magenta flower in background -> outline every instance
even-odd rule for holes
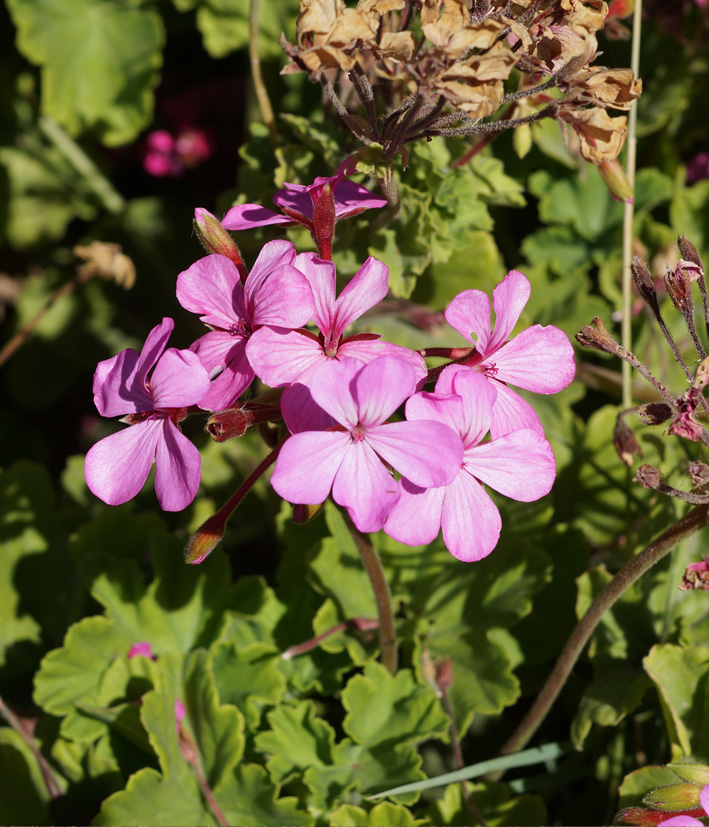
[[[344,330],[368,310],[380,302],[387,295],[389,270],[386,265],[374,258],[369,258],[337,297],[336,292],[336,268],[332,262],[320,259],[313,252],[296,256],[295,266],[304,274],[310,285],[314,301],[313,319],[320,331],[319,337],[305,330],[286,330],[265,326],[254,333],[247,346],[248,357],[259,378],[271,387],[279,387],[297,382],[307,386],[315,369],[329,360],[351,357],[367,362],[384,355],[396,356],[410,363],[420,381],[427,373],[424,358],[407,348],[381,341],[378,334],[367,333],[344,337]]]
[[[658,827],[704,827],[704,822],[691,816],[683,815],[677,815],[658,823]],[[705,785],[700,793],[700,803],[707,816],[709,816],[709,785]]]
[[[139,656],[154,660],[156,659],[154,653],[153,655],[151,644],[145,641],[141,641],[133,644],[128,653],[128,658],[131,659]]]
[[[179,132],[176,136],[166,130],[157,130],[148,134],[144,144],[143,166],[146,172],[155,177],[180,177],[186,168],[191,168],[208,159],[214,152],[206,133],[198,128],[190,128]]]
[[[455,477],[450,483],[438,488],[426,488],[411,481],[405,473],[400,483],[400,497],[386,521],[384,531],[398,541],[411,545],[432,543],[442,527],[445,546],[456,558],[468,562],[478,560],[488,555],[497,544],[501,528],[500,512],[483,488],[484,483],[505,496],[524,502],[535,501],[550,491],[555,477],[555,459],[549,443],[533,429],[518,430],[488,442],[482,442],[491,426],[498,383],[491,383],[482,375],[469,370],[447,369],[441,374],[434,393],[420,393],[411,397],[406,406],[407,420],[438,420],[456,431],[462,439],[464,455]]]
[[[392,356],[384,356],[364,365],[358,360],[330,361],[318,367],[311,379],[310,390],[314,401],[340,425],[337,430],[300,432],[283,443],[271,481],[278,494],[291,503],[304,504],[321,504],[331,492],[335,502],[346,508],[357,528],[362,532],[378,531],[398,498],[398,488],[384,462],[424,487],[445,485],[454,478],[462,458],[461,440],[445,423],[433,421],[403,422],[385,422],[416,389],[416,375],[410,364]]]
[[[177,423],[184,408],[199,404],[210,388],[209,376],[196,354],[191,351],[165,347],[174,326],[173,319],[165,318],[149,333],[140,355],[130,348],[98,364],[93,381],[94,401],[101,415],[108,417],[124,416],[123,421],[131,426],[103,439],[92,447],[86,455],[85,475],[88,486],[95,495],[112,506],[125,503],[139,493],[148,476],[154,460],[156,467],[155,484],[157,496],[163,511],[183,510],[194,498],[199,483],[201,462],[199,452],[179,430]]]
[[[687,165],[686,176],[688,184],[696,183],[697,181],[709,178],[709,152],[704,151],[699,153],[690,160]]]
[[[234,262],[221,255],[213,254],[200,259],[177,277],[177,299],[186,310],[201,314],[201,320],[212,329],[193,344],[192,348],[214,379],[211,389],[201,402],[201,408],[214,411],[223,410],[233,405],[254,378],[254,370],[247,355],[246,344],[255,329],[266,324],[286,328],[300,327],[310,319],[314,310],[311,288],[305,276],[292,265],[296,257],[293,244],[286,241],[273,241],[265,244],[243,285]]]
[[[256,204],[244,204],[235,206],[228,211],[221,224],[228,230],[243,230],[261,226],[280,224],[286,226],[302,224],[312,231],[315,208],[325,188],[329,184],[334,197],[335,220],[354,216],[368,209],[386,206],[386,199],[375,195],[364,187],[347,180],[347,176],[355,172],[353,158],[347,158],[332,177],[317,177],[312,185],[306,185],[284,183],[284,189],[278,191],[272,200],[281,211],[281,214]]]
[[[566,334],[554,326],[533,325],[509,341],[508,338],[518,320],[531,292],[530,283],[522,273],[512,270],[493,291],[493,305],[496,317],[494,331],[491,326],[490,298],[481,290],[466,290],[457,295],[451,302],[445,312],[446,321],[476,348],[475,359],[468,364],[484,374],[494,383],[497,393],[490,430],[493,439],[513,431],[528,428],[544,433],[536,411],[517,394],[508,388],[507,384],[538,393],[551,394],[566,388],[574,378],[575,368],[573,349]]]

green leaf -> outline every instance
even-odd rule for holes
[[[540,230],[533,234],[527,236],[522,243],[521,247],[524,254],[533,265],[545,263],[558,275],[567,276],[574,271],[588,269],[590,262],[590,253],[587,243],[577,235],[569,226],[554,225]]]
[[[161,18],[151,10],[131,7],[115,0],[75,0],[70,4],[57,0],[10,0],[8,6],[18,31],[17,45],[23,55],[42,68],[42,109],[75,135],[87,129],[94,130],[105,144],[114,146],[129,142],[148,124],[153,112],[153,88],[158,80],[164,36]]]
[[[366,665],[363,675],[356,675],[349,681],[342,694],[342,703],[348,713],[343,721],[343,728],[353,739],[369,748],[414,743],[433,737],[447,738],[449,724],[448,719],[432,689],[428,686],[416,685],[410,670],[401,670],[393,677],[382,664],[373,662]]]
[[[258,751],[270,755],[267,765],[270,775],[277,784],[285,783],[297,773],[303,773],[308,767],[324,767],[332,765],[335,734],[331,726],[320,718],[315,717],[313,704],[309,701],[303,701],[294,706],[282,705],[268,714],[269,730],[259,733],[255,739],[255,745]]]
[[[678,186],[672,200],[670,211],[671,223],[676,233],[685,234],[694,245],[706,261],[709,250],[709,180],[702,180],[690,187]]]
[[[468,791],[477,809],[489,827],[513,827],[517,825],[545,825],[549,823],[543,801],[539,796],[525,795],[511,798],[507,784],[467,784]],[[464,827],[471,824],[471,812],[463,798],[460,784],[447,786],[444,797],[437,800],[431,808],[433,823]]]
[[[671,644],[657,644],[643,660],[644,668],[657,687],[669,736],[672,743],[674,761],[683,755],[706,756],[709,748],[706,725],[706,713],[709,694],[709,646],[686,648]]]
[[[234,51],[247,48],[250,40],[249,16],[250,0],[200,0],[197,13],[197,26],[202,34],[205,49],[213,58],[221,58]],[[277,58],[284,59],[283,52],[279,45],[280,33],[294,30],[299,7],[290,0],[271,0],[268,7],[262,7],[259,19],[259,50],[262,58]]]
[[[677,781],[677,777],[669,767],[653,766],[647,766],[630,773],[625,777],[619,791],[619,807],[623,808],[638,805],[646,793],[654,788],[672,784]]]
[[[330,813],[328,817],[329,823],[333,827],[394,827],[413,827],[417,825],[426,823],[425,819],[415,819],[412,813],[406,808],[400,805],[387,802],[383,802],[376,805],[368,812],[362,808],[348,804],[343,805]]]
[[[266,643],[255,643],[239,649],[234,642],[214,644],[211,651],[216,684],[222,701],[233,704],[243,712],[248,728],[254,730],[260,725],[262,706],[279,704],[286,692],[286,682],[279,668],[280,654],[276,648]]]

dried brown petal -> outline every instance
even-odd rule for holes
[[[341,0],[301,0],[300,7],[300,13],[296,25],[299,43],[304,34],[312,33],[326,35],[335,24],[339,16],[345,9],[345,3]]]
[[[592,163],[599,164],[605,161],[613,161],[621,151],[627,132],[627,126],[625,116],[611,118],[604,109],[596,107],[591,109],[565,108],[560,110],[559,116],[574,128],[580,140],[580,149],[582,156]]]
[[[415,42],[412,33],[408,32],[392,32],[382,34],[377,45],[373,45],[373,52],[377,58],[386,58],[401,62],[408,62],[412,58],[415,47]]]
[[[607,69],[603,67],[587,67],[573,78],[571,91],[573,95],[573,87],[582,89],[589,100],[602,106],[624,110],[629,109],[633,101],[640,97],[642,90],[642,82],[634,77],[633,72],[629,69]]]

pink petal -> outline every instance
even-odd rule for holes
[[[154,410],[169,409],[198,405],[210,388],[209,374],[201,362],[197,354],[189,350],[181,350],[168,348],[158,362],[150,378],[150,386],[153,397]]]
[[[201,362],[211,376],[215,376],[236,358],[236,354],[243,354],[246,346],[247,340],[244,336],[227,332],[222,330],[216,330],[208,333],[196,340],[191,346],[191,350],[197,354]]]
[[[575,367],[573,349],[566,334],[556,327],[535,325],[523,331],[516,337],[484,360],[484,367],[495,368],[494,377],[499,380],[527,390],[545,394],[555,393],[567,387],[575,376]]]
[[[366,436],[366,442],[387,462],[396,470],[416,485],[426,488],[448,485],[456,476],[463,460],[463,445],[457,433],[441,422],[429,420],[421,421],[393,422],[369,429]]]
[[[386,206],[387,202],[385,198],[375,195],[363,186],[350,181],[343,181],[337,184],[334,193],[336,217],[340,219],[357,212],[372,208],[380,208]]]
[[[313,203],[308,191],[313,187],[313,185],[307,186],[283,183],[287,189],[280,190],[274,195],[273,201],[280,209],[288,208],[302,215],[307,219],[312,220],[313,216]]]
[[[94,402],[100,414],[106,417],[122,416],[127,414],[147,411],[152,409],[152,399],[138,380],[138,353],[132,349],[127,349],[115,356],[98,364],[93,379]]]
[[[345,507],[357,528],[363,532],[373,532],[381,529],[387,516],[398,499],[399,491],[396,482],[367,442],[361,441],[351,441],[335,477],[332,492],[335,502]]]
[[[311,287],[304,275],[292,265],[295,260],[295,250],[292,242],[282,241],[273,241],[263,246],[246,282],[245,292],[250,321],[253,326],[266,324],[279,327],[296,328],[306,324],[314,313],[314,303]]]
[[[538,416],[530,404],[525,401],[520,395],[502,383],[488,377],[490,384],[494,386],[497,391],[496,401],[493,409],[492,422],[490,428],[491,439],[495,439],[511,432],[524,429],[531,429],[544,436],[543,427]]]
[[[376,426],[385,421],[416,389],[416,375],[410,364],[396,357],[384,356],[364,365],[354,380],[352,394],[355,400],[359,414],[358,418],[360,423],[369,428]]]
[[[397,345],[378,339],[362,340],[347,338],[339,345],[336,358],[341,359],[351,357],[359,359],[364,362],[369,362],[382,356],[390,356],[406,362],[414,369],[417,385],[427,377],[427,369],[425,361],[419,353],[403,346]]]
[[[522,502],[529,502],[539,499],[551,490],[556,474],[555,458],[548,442],[533,430],[523,430],[511,433],[487,443],[480,444],[466,451],[465,458],[465,465],[468,472],[503,495]]]
[[[469,474],[461,472],[450,486],[446,487],[441,519],[444,543],[452,555],[458,559],[467,562],[477,561],[487,556],[497,545],[501,529],[501,520],[499,511],[481,485]]]
[[[297,256],[295,262],[296,268],[301,271],[308,281],[311,287],[314,303],[313,319],[318,327],[327,337],[331,336],[335,311],[336,293],[336,268],[332,262],[322,260],[314,253],[304,253]]]
[[[296,381],[284,389],[281,399],[281,410],[287,427],[292,434],[307,431],[324,431],[333,427],[337,424],[335,420],[314,402],[307,386]]]
[[[497,350],[509,337],[529,299],[531,292],[531,286],[527,277],[518,271],[512,270],[505,277],[502,282],[497,285],[493,292],[493,305],[496,315],[494,332],[488,345],[487,352],[491,353]]]
[[[463,401],[457,394],[448,394],[424,392],[414,394],[407,400],[405,409],[406,419],[410,421],[427,420],[432,420],[444,423],[458,434],[460,425],[463,418]]]
[[[426,545],[433,541],[440,531],[442,511],[446,487],[423,489],[406,480],[402,479],[399,483],[400,491],[399,499],[388,516],[384,528],[385,533],[397,540],[408,545]]]
[[[477,336],[476,350],[483,355],[487,352],[491,331],[491,315],[489,298],[485,293],[479,290],[466,290],[454,297],[444,313],[446,321],[468,341],[475,343],[473,335]]]
[[[658,824],[658,827],[704,827],[703,822],[690,816],[680,815],[664,820]]]
[[[231,208],[227,213],[221,223],[228,230],[243,230],[261,226],[280,224],[292,226],[296,223],[292,219],[256,204],[242,204]]]
[[[463,399],[463,417],[459,426],[459,432],[466,448],[476,445],[483,439],[490,429],[497,394],[496,390],[498,383],[490,382],[485,375],[478,372],[473,369],[458,371],[452,376],[452,385],[455,393]]]
[[[285,240],[275,240],[265,244],[261,249],[247,278],[247,291],[256,289],[274,270],[286,265],[293,265],[296,257],[295,247],[292,242]]]
[[[208,392],[202,399],[199,405],[202,409],[212,411],[220,411],[233,406],[241,395],[253,381],[255,374],[246,356],[245,341],[241,340],[239,347],[235,347],[230,354],[230,358],[222,373],[214,379]]]
[[[87,453],[85,464],[85,476],[89,489],[98,497],[109,505],[120,505],[135,497],[141,490],[149,474],[155,455],[157,444],[162,437],[162,417],[157,417],[127,427],[95,444]]]
[[[325,411],[334,417],[336,421],[349,431],[353,429],[360,420],[359,408],[353,396],[354,380],[363,368],[362,363],[355,359],[347,359],[342,361],[329,360],[319,365],[312,375],[310,382],[310,389],[313,400]]]
[[[310,431],[292,435],[281,448],[271,479],[271,483],[275,491],[288,502],[304,504],[318,504],[324,502],[332,487],[333,481],[346,453],[350,449],[351,441],[350,433],[336,432],[319,432]]]
[[[155,486],[157,497],[163,511],[180,511],[187,507],[196,495],[200,480],[201,457],[198,450],[179,430],[171,420],[164,419],[162,438],[157,442]]]
[[[201,321],[208,325],[228,330],[235,325],[243,324],[246,314],[246,309],[243,286],[240,280],[239,273],[234,263],[224,256],[213,254],[200,259],[178,276],[176,293],[178,300],[185,309],[200,315]]]
[[[167,342],[174,327],[174,322],[171,318],[165,317],[160,324],[153,328],[148,335],[144,344],[138,360],[137,369],[138,384],[147,390],[147,375],[151,368],[155,365],[166,346]]]
[[[709,816],[709,783],[702,788],[700,795],[700,804],[705,811]]]
[[[387,295],[389,271],[387,266],[382,262],[370,256],[343,290],[336,302],[336,310],[333,325],[333,338],[339,338],[347,326],[377,304]]]
[[[302,332],[280,328],[260,327],[249,339],[246,351],[250,362],[255,372],[266,385],[275,388],[297,381],[307,384],[315,368],[327,360],[320,343]]]

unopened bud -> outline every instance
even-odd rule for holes
[[[193,223],[195,233],[200,243],[207,253],[223,255],[234,263],[240,271],[245,270],[244,262],[237,244],[215,216],[203,208],[196,208]]]
[[[659,470],[648,464],[643,464],[637,469],[634,480],[646,488],[651,489],[657,489],[660,484],[661,478]]]
[[[631,270],[634,282],[638,291],[642,297],[650,306],[657,315],[659,312],[659,308],[654,280],[650,271],[644,262],[639,257],[634,257],[631,266]]]
[[[667,271],[664,279],[667,293],[676,309],[685,317],[693,315],[693,302],[691,292],[691,284],[689,279],[682,269],[678,267],[674,272],[670,270]]]
[[[614,340],[603,324],[599,317],[595,317],[591,325],[587,325],[582,328],[576,336],[576,340],[584,347],[592,349],[596,349],[614,355],[618,355],[620,351],[620,346],[618,342]]]
[[[625,422],[620,415],[617,419],[613,438],[614,446],[620,458],[629,468],[633,465],[633,456],[642,456],[642,451],[632,430]]]
[[[301,525],[310,521],[320,514],[324,507],[324,503],[312,505],[294,504],[293,509],[293,522],[297,525]]]
[[[683,780],[697,785],[702,787],[709,783],[709,765],[697,762],[686,761],[678,761],[667,765],[671,770]]]
[[[451,658],[448,654],[444,660],[435,662],[435,680],[438,687],[442,692],[446,692],[452,684],[453,678],[453,667]]]
[[[648,809],[636,806],[626,808],[617,813],[614,819],[614,824],[619,825],[624,825],[628,827],[654,827],[668,818],[667,812],[660,810]]]
[[[226,524],[229,514],[225,517],[221,511],[206,520],[190,538],[187,544],[184,557],[187,564],[199,564],[211,553],[223,537],[226,528]]]
[[[678,238],[678,246],[680,253],[682,259],[692,263],[703,270],[702,260],[693,244],[689,241],[685,235],[680,235]]]
[[[336,218],[336,214],[333,190],[329,183],[320,190],[315,198],[313,213],[313,223],[312,236],[318,247],[320,258],[331,261],[332,253],[332,243]]]
[[[669,404],[659,402],[650,403],[640,406],[636,409],[636,413],[642,424],[652,426],[661,424],[669,419],[673,413],[672,409]]]
[[[676,812],[695,808],[700,806],[699,797],[701,788],[691,783],[685,782],[656,788],[645,795],[642,800],[643,804],[652,807],[662,809],[668,812]]]
[[[618,201],[633,204],[633,190],[621,165],[617,159],[612,161],[601,162],[597,167],[612,197]]]

